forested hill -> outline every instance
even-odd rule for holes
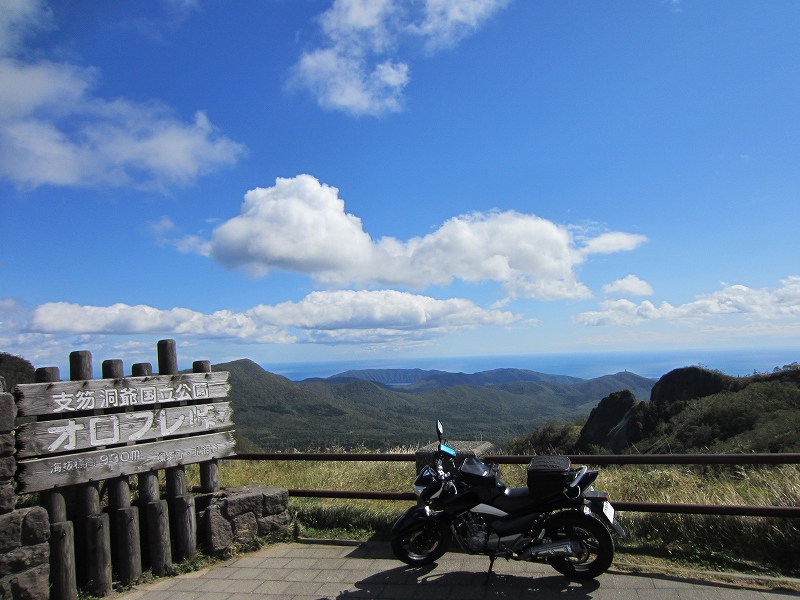
[[[415,392],[465,385],[480,387],[524,381],[553,383],[567,385],[583,381],[583,379],[561,375],[546,374],[528,370],[506,368],[480,372],[474,374],[456,373],[434,370],[408,369],[375,369],[347,371],[333,376],[324,381],[334,382],[349,379],[360,379],[382,384],[397,386],[398,391]]]
[[[800,370],[796,363],[770,373],[739,378],[696,367],[679,368],[663,376],[652,389],[650,402],[642,402],[627,391],[619,391],[604,397],[585,422],[551,423],[514,440],[508,445],[511,453],[562,453],[567,454],[605,452],[663,453],[800,452]]]
[[[6,353],[0,351],[0,377],[4,377],[4,383],[6,390],[11,391],[15,385],[22,383],[30,383],[34,382],[34,378],[35,370],[32,364],[24,358]]]
[[[555,376],[555,382],[542,377],[535,381],[528,374],[532,372],[503,369],[486,373],[501,372],[502,383],[492,383],[487,375],[474,379],[476,384],[461,383],[412,391],[409,386],[395,387],[341,374],[335,378],[294,382],[266,371],[252,361],[244,359],[213,366],[214,371],[230,371],[231,395],[238,432],[263,450],[326,448],[336,445],[347,448],[361,444],[371,448],[387,448],[402,445],[414,446],[427,443],[434,437],[435,419],[441,419],[451,439],[486,439],[501,447],[511,438],[551,421],[586,417],[599,400],[613,391],[630,389],[647,398],[654,381],[627,372],[588,380]],[[413,378],[420,374],[394,373],[394,377]],[[432,375],[428,372],[416,382],[424,381]],[[518,380],[511,376],[515,371],[522,375]]]

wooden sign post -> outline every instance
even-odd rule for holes
[[[19,456],[16,493],[28,493],[215,459],[233,454],[232,413],[229,402],[170,407],[175,404],[210,400],[225,397],[229,389],[227,372],[168,376],[132,377],[113,380],[94,380],[18,385],[18,415],[50,418],[21,426],[17,435]],[[161,440],[148,443],[142,440]],[[121,412],[129,408],[134,412]]]
[[[19,417],[33,417],[16,429],[17,459],[16,494],[43,492],[51,507],[51,521],[68,523],[58,535],[72,537],[61,491],[68,486],[77,486],[79,546],[90,555],[80,571],[91,592],[103,597],[111,591],[109,557],[119,580],[126,582],[136,579],[142,572],[142,556],[157,575],[170,571],[173,559],[182,560],[193,553],[196,547],[196,527],[193,496],[186,492],[184,465],[200,462],[202,490],[215,492],[218,488],[217,460],[234,454],[234,436],[231,403],[224,400],[230,389],[227,372],[212,373],[209,361],[195,361],[192,373],[178,373],[174,339],[158,341],[159,375],[153,375],[149,363],[136,363],[130,377],[123,376],[122,361],[111,360],[103,362],[103,379],[92,380],[91,354],[84,351],[70,353],[71,382],[59,382],[57,368],[37,369],[37,383],[19,385],[14,389]],[[97,485],[103,480],[108,491],[108,514],[101,514]],[[157,470],[167,470],[167,502],[159,498]],[[137,505],[131,503],[129,476],[138,474],[139,498]],[[74,587],[75,576],[66,575],[66,585]],[[115,541],[108,557],[108,537]],[[62,597],[75,597],[66,591]]]

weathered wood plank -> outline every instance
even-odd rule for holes
[[[66,452],[74,452],[104,446],[213,431],[233,426],[231,402],[218,403],[164,408],[159,410],[142,410],[134,412],[27,423],[20,426],[16,433],[18,459]]]
[[[116,477],[199,462],[229,456],[234,453],[234,443],[233,430],[189,437],[86,452],[80,454],[18,461],[17,482],[17,493],[21,494]]]
[[[190,400],[207,400],[226,397],[230,389],[227,372],[197,373],[63,382],[20,384],[13,390],[17,400],[19,416],[66,414],[71,412],[128,406],[145,408],[156,403],[167,404]]]

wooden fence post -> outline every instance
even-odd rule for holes
[[[167,574],[172,570],[172,562],[168,504],[166,500],[157,500],[147,503],[146,508],[147,532],[149,544],[148,550],[152,572],[159,577]]]
[[[66,504],[63,493],[57,490],[41,493],[41,503],[47,510],[50,522],[50,564],[51,600],[77,600],[77,586],[75,562],[74,531],[72,522],[67,521]],[[55,367],[48,367],[35,370],[35,379],[37,383],[60,381],[59,369]]]
[[[73,381],[88,380],[93,379],[92,358],[91,352],[87,351],[74,351],[69,354],[70,372],[70,380]]]
[[[132,365],[132,376],[137,377],[150,376],[153,374],[152,369],[152,365],[149,363],[136,363]]]
[[[166,469],[167,496],[169,501],[170,523],[171,534],[173,545],[173,560],[178,563],[196,552],[196,517],[194,507],[194,497],[187,493],[187,489],[185,469],[183,465]],[[167,339],[157,341],[159,375],[176,375],[178,371],[176,345],[175,340]]]
[[[95,596],[102,597],[109,595],[112,591],[111,546],[110,521],[108,513],[101,513],[99,491],[97,482],[91,482],[80,487],[80,507],[84,517],[85,543],[85,583],[88,590]]]
[[[197,529],[194,497],[190,494],[186,494],[173,498],[170,509],[171,517],[175,524],[174,528],[176,533],[176,537],[174,545],[174,561],[179,562],[193,555],[196,551],[196,531]]]
[[[151,568],[155,575],[160,576],[168,574],[172,568],[171,541],[169,526],[169,512],[166,500],[160,500],[158,476],[156,471],[138,474],[138,482],[140,517],[142,517],[141,532],[143,560],[143,564]]]
[[[95,596],[102,597],[112,593],[111,550],[111,539],[108,514],[101,514],[98,482],[90,482],[77,488],[78,508],[75,523],[76,567],[79,583]],[[75,357],[70,357],[71,379],[87,376],[92,379],[91,355],[87,353],[76,353]],[[105,360],[102,364],[102,378],[107,379],[122,377],[122,362],[118,360]]]
[[[123,584],[139,578],[142,574],[140,536],[138,507],[131,506],[130,488],[127,475],[108,481],[109,501],[109,510],[113,520],[113,528],[115,543],[115,551],[113,557],[113,565],[119,579]]]
[[[107,360],[104,360],[102,364],[102,379],[118,379],[123,377],[123,364],[122,360],[116,359],[111,359]]]
[[[174,375],[178,373],[176,345],[175,340],[169,339],[157,341],[157,348],[159,375]]]
[[[219,492],[219,484],[218,461],[213,459],[199,464],[201,486],[201,491],[204,493]],[[193,373],[211,373],[211,364],[209,360],[193,361]]]

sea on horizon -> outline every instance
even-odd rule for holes
[[[457,357],[426,357],[378,359],[359,359],[317,362],[273,363],[260,365],[266,370],[284,376],[293,381],[316,377],[324,378],[350,370],[373,369],[408,369],[439,370],[449,372],[475,373],[500,368],[518,368],[550,374],[565,375],[587,379],[625,371],[629,371],[641,376],[656,379],[676,368],[688,366],[700,366],[721,371],[733,377],[772,372],[775,367],[780,367],[800,360],[800,349],[768,349],[764,350],[744,349],[740,350],[683,350],[640,352],[577,353]]]

